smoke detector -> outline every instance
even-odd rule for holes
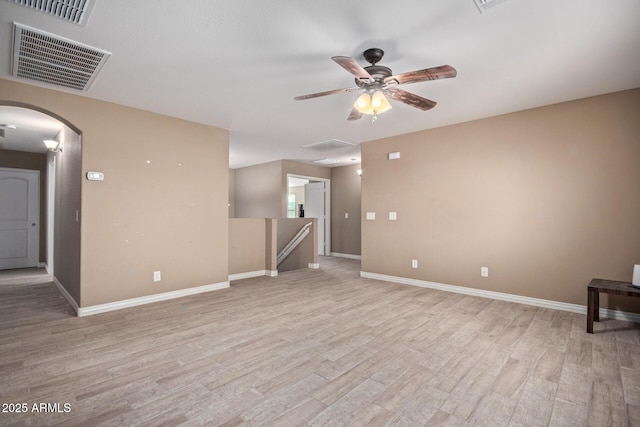
[[[12,72],[13,76],[19,77],[52,85],[86,92],[109,57],[111,53],[58,36],[19,24],[14,22],[14,38]]]
[[[93,8],[94,0],[7,0],[7,1],[31,8],[55,17],[80,25],[85,25]]]

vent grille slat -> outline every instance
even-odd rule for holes
[[[14,40],[13,65],[12,72],[14,76],[54,85],[83,91],[87,91],[102,67],[111,54],[108,52],[77,43],[66,39],[15,23],[14,28]]]
[[[6,0],[14,3],[37,10],[42,12],[79,25],[85,25],[93,5],[93,0]]]
[[[31,61],[24,59],[18,66],[18,77],[21,77],[42,82],[66,87],[79,90],[83,90],[91,76],[63,68],[47,65],[43,65],[35,61]]]
[[[20,48],[24,56],[37,60],[48,62],[64,66],[71,64],[75,67],[86,69],[88,73],[92,73],[105,55],[101,52],[87,49],[62,41],[53,39],[49,37],[29,31],[23,31],[22,35]]]

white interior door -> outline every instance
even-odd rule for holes
[[[38,265],[39,243],[39,171],[0,168],[0,269],[34,267]]]
[[[318,241],[318,255],[325,255],[326,242],[325,241],[325,224],[326,220],[325,199],[325,182],[316,182],[314,183],[305,184],[305,206],[304,204],[305,217],[312,218],[317,218],[318,230],[317,229]]]

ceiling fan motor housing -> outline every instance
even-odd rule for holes
[[[363,55],[366,61],[373,65],[374,65],[381,60],[384,55],[384,51],[382,49],[376,48],[371,48],[364,51]]]

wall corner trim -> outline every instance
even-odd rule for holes
[[[69,303],[77,314],[79,313],[79,306],[77,302],[75,300],[58,280],[55,276],[52,276],[52,279],[59,291],[62,295]]]
[[[368,278],[378,280],[445,291],[517,303],[587,315],[587,307],[583,305],[561,302],[498,292],[445,284],[408,278],[361,271],[360,276],[364,278]],[[640,323],[640,314],[602,308],[600,308],[599,315],[603,317],[618,320],[622,320]]]
[[[217,283],[167,292],[108,303],[85,307],[81,307],[76,310],[79,318],[81,317],[133,307],[146,304],[163,301],[206,292],[227,288],[230,286],[229,281],[225,281]]]

